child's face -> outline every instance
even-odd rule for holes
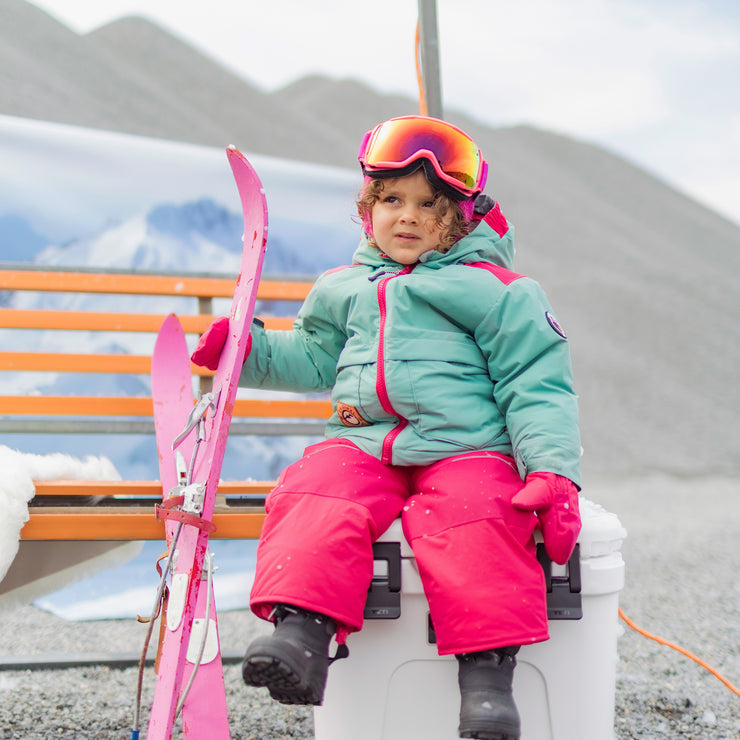
[[[434,204],[434,192],[423,172],[419,170],[409,175],[387,181],[378,200],[373,207],[371,215],[374,240],[381,251],[400,264],[414,264],[422,253],[439,248],[443,227],[437,223],[437,216]]]

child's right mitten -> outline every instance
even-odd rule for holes
[[[203,334],[191,356],[192,362],[199,366],[207,368],[214,371],[217,370],[221,353],[228,333],[229,321],[228,317],[218,317],[213,322]]]

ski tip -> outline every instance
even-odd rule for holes
[[[179,328],[181,328],[181,323],[179,319],[176,314],[170,313],[164,319],[160,328],[160,331],[175,331]]]
[[[231,160],[234,159],[247,161],[245,155],[235,146],[231,145],[226,148],[227,159]]]
[[[251,166],[246,157],[237,147],[231,145],[226,148],[226,152],[227,158],[233,170],[233,168],[236,163],[249,165],[250,168]]]
[[[169,314],[165,318],[161,325],[156,338],[153,352],[153,356],[159,356],[163,353],[168,354],[172,352],[173,342],[185,343],[185,337],[181,322],[175,314]]]

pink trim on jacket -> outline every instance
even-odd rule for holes
[[[509,231],[509,225],[500,208],[499,204],[497,202],[494,207],[489,210],[483,218],[483,221],[487,223],[501,238]]]
[[[513,272],[503,267],[487,262],[476,262],[472,263],[467,263],[467,266],[485,269],[497,277],[503,284],[508,286],[515,281],[526,276],[524,276]]]
[[[398,417],[399,421],[398,425],[387,434],[383,441],[381,461],[385,464],[392,464],[392,450],[395,439],[408,424],[408,420],[399,415],[393,407],[390,401],[385,380],[385,367],[384,344],[385,328],[387,316],[386,293],[386,288],[388,281],[401,275],[407,274],[413,270],[414,265],[407,265],[401,272],[382,279],[378,284],[377,292],[380,318],[379,337],[376,378],[376,392],[382,407],[387,413]]]
[[[349,268],[356,266],[358,266],[354,264],[351,264],[347,265],[343,265],[328,269],[324,274],[328,274],[340,271]]]

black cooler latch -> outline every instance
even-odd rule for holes
[[[373,546],[374,563],[385,567],[378,568],[378,572],[374,572],[370,587],[368,591],[364,614],[364,619],[396,619],[400,617],[401,611],[401,546],[399,542],[375,542]]]
[[[582,618],[581,580],[580,559],[580,547],[577,543],[567,565],[567,575],[561,576],[552,575],[553,564],[545,549],[544,544],[537,543],[537,557],[543,569],[545,576],[547,595],[547,614],[549,620],[578,620]]]

